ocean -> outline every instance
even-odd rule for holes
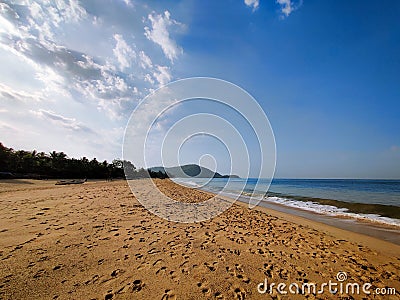
[[[178,183],[212,192],[245,200],[251,196],[258,197],[261,201],[260,206],[276,205],[291,208],[291,212],[296,211],[305,211],[320,215],[360,221],[378,225],[388,225],[393,228],[400,228],[400,180],[372,180],[350,179],[273,179],[269,186],[270,180],[253,178],[243,179],[190,178],[186,179],[177,178],[173,180]]]

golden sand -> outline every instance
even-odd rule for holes
[[[173,223],[160,218],[147,211],[134,197],[125,181],[103,182],[89,182],[82,185],[57,186],[51,181],[1,181],[0,189],[0,299],[272,299],[304,299],[347,299],[345,295],[333,295],[325,288],[324,294],[292,295],[280,295],[274,290],[272,294],[260,294],[256,287],[267,278],[268,283],[297,283],[312,282],[321,284],[330,280],[337,282],[336,276],[337,272],[346,272],[347,280],[343,282],[372,283],[371,294],[377,288],[394,287],[398,293],[386,299],[399,299],[400,283],[400,246],[296,217],[264,209],[251,210],[242,204],[235,204],[221,215],[209,221],[191,224]],[[211,194],[178,186],[167,179],[155,182],[164,193],[178,200],[197,202],[209,199]],[[366,298],[365,294],[351,296],[356,299]],[[150,185],[147,180],[143,180],[143,185]]]

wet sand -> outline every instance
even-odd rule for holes
[[[305,282],[321,284],[330,280],[338,283],[336,276],[338,272],[346,272],[347,278],[344,282],[371,283],[371,294],[375,293],[375,288],[395,288],[398,294],[384,297],[388,299],[400,299],[400,246],[394,244],[265,208],[249,210],[244,203],[238,203],[213,220],[190,224],[174,223],[153,215],[136,200],[125,181],[103,182],[89,182],[82,185],[57,186],[51,181],[0,181],[0,299],[281,299],[347,299],[345,294],[332,295],[326,288],[323,294],[291,295],[279,295],[275,288],[272,294],[260,294],[256,287],[267,278],[268,283],[296,283],[300,285]],[[155,182],[166,195],[185,202],[201,202],[210,198],[211,194],[179,186],[168,180],[159,180]],[[149,195],[153,185],[147,179],[134,182],[140,187],[144,196]],[[364,299],[365,295],[352,295],[356,299]],[[376,294],[369,298],[381,299]]]

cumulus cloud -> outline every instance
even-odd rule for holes
[[[172,76],[171,76],[169,68],[165,66],[158,66],[157,65],[156,70],[153,74],[154,78],[158,81],[159,85],[162,86],[166,84],[171,80]]]
[[[136,58],[136,53],[132,49],[126,42],[121,34],[114,34],[114,38],[116,42],[115,49],[114,47],[113,52],[120,65],[120,69],[123,70],[131,66],[131,60],[135,58]]]
[[[154,85],[154,81],[155,82],[152,75],[150,74],[146,74],[144,75],[144,79],[147,83],[148,82],[152,85]]]
[[[276,0],[276,3],[279,4],[282,18],[284,18],[288,17],[291,13],[299,8],[302,4],[302,0],[298,0],[298,2],[295,2],[291,0]],[[255,11],[259,8],[259,0],[244,0],[244,2],[247,6],[252,8],[254,12]]]
[[[252,7],[253,11],[255,11],[259,6],[259,0],[245,0],[244,2],[247,6]]]
[[[87,16],[86,10],[81,6],[77,0],[70,0],[64,1],[60,0],[55,2],[49,1],[40,2],[30,1],[23,1],[23,5],[25,5],[29,8],[30,14],[28,21],[29,27],[27,28],[31,33],[39,36],[39,38],[44,39],[53,38],[54,36],[53,28],[58,28],[62,23],[69,22],[78,22]]]
[[[183,51],[170,36],[169,29],[174,25],[181,26],[183,25],[175,20],[171,19],[169,11],[165,11],[164,14],[159,14],[153,13],[148,15],[148,19],[151,23],[151,28],[145,26],[145,36],[150,40],[159,45],[162,49],[166,57],[172,62],[179,56]]]
[[[151,60],[146,54],[144,51],[140,51],[140,55],[139,53],[140,59],[140,65],[143,69],[152,68],[153,66],[153,64]]]
[[[0,100],[5,105],[1,110],[3,125],[3,138],[12,146],[21,145],[29,148],[33,144],[42,144],[52,148],[57,144],[66,148],[83,147],[75,153],[84,153],[86,147],[91,150],[99,148],[93,146],[95,142],[104,145],[107,141],[103,141],[102,132],[109,132],[111,128],[120,128],[136,105],[148,92],[173,80],[173,63],[183,51],[172,38],[173,30],[183,28],[184,25],[172,19],[169,11],[160,14],[151,11],[148,5],[136,6],[132,9],[132,1],[127,0],[121,5],[116,5],[114,9],[121,11],[109,13],[91,8],[89,2],[74,0],[40,1],[28,0],[20,0],[17,5],[12,1],[0,1],[0,51],[15,62],[3,68],[3,78],[8,78],[0,83]],[[27,66],[23,76],[29,80],[14,79],[6,73],[11,71],[14,76],[22,71],[16,69],[22,65]],[[110,133],[120,135],[113,138],[114,142],[111,152],[119,148],[123,130]],[[122,9],[126,17],[137,20],[136,28],[132,29],[132,22],[118,22]],[[66,107],[69,111],[71,107],[79,107],[74,118],[64,116]],[[20,128],[19,135],[10,133],[11,128]],[[44,125],[49,123],[53,125],[50,129]],[[146,29],[142,20],[148,21]],[[90,114],[90,118],[83,119],[86,114]],[[68,137],[71,142],[66,145]],[[101,128],[96,124],[102,124]]]
[[[0,23],[7,23],[7,30],[0,31],[0,47],[14,54],[32,66],[36,70],[35,78],[43,82],[44,89],[39,93],[43,95],[54,93],[76,98],[76,95],[99,102],[97,107],[113,118],[117,118],[124,110],[124,102],[137,102],[144,91],[168,83],[172,78],[171,70],[168,66],[156,65],[143,49],[135,53],[136,44],[129,45],[121,33],[114,33],[112,37],[116,43],[111,49],[114,57],[96,58],[86,53],[71,49],[58,41],[58,30],[68,23],[74,23],[85,22],[85,18],[89,19],[88,13],[77,1],[60,0],[53,2],[33,2],[27,7],[29,14],[23,13],[22,6],[2,3],[0,11]],[[162,16],[155,13],[147,15],[153,27],[145,29],[148,39],[161,46],[165,54],[172,62],[182,50],[170,37],[168,30],[172,25],[182,25],[171,18],[167,10]],[[23,97],[3,88],[2,92],[10,99]],[[91,19],[89,21],[92,26],[104,26],[102,25],[93,25]],[[40,96],[35,94],[36,99]]]
[[[20,44],[14,40],[10,39],[7,45],[3,44],[4,48],[9,49],[14,52],[33,65],[36,70],[36,78],[42,81],[47,89],[49,89],[60,94],[69,95],[72,93],[78,93],[89,99],[97,100],[106,99],[115,101],[132,97],[132,91],[135,87],[132,83],[128,84],[121,74],[117,74],[115,66],[108,62],[101,63],[89,55],[60,46],[53,42],[42,43],[34,39],[29,39],[22,41],[26,46],[22,48],[17,46]],[[123,66],[129,62],[125,58],[121,57],[120,64]],[[117,53],[123,55],[123,50]],[[16,95],[8,93],[10,97]],[[20,95],[20,98],[24,95]]]
[[[281,8],[280,9],[283,18],[288,17],[291,13],[299,8],[302,4],[302,0],[297,3],[292,2],[294,1],[288,0],[276,0],[276,4],[277,2],[279,4]]]

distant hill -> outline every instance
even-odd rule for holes
[[[189,164],[187,165],[166,168],[162,167],[153,167],[148,169],[154,172],[159,172],[166,173],[169,177],[182,178],[194,177],[199,178],[241,178],[236,175],[222,175],[217,172],[214,172],[207,168],[194,164]]]

